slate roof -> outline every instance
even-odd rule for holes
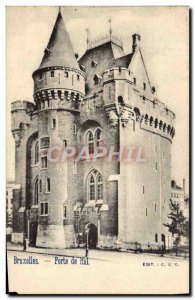
[[[75,56],[73,48],[71,43],[70,38],[65,26],[61,12],[59,12],[56,21],[50,38],[47,46],[41,63],[39,67],[39,69],[41,69],[47,67],[54,67],[58,66],[75,68],[76,69],[80,69],[76,59]]]
[[[115,44],[111,41],[110,41],[103,44],[93,48],[86,51],[83,56],[79,59],[79,64],[85,67],[85,71],[87,75],[86,84],[87,84],[87,88],[86,93],[89,94],[92,90],[93,92],[94,84],[94,76],[97,75],[102,76],[102,75],[104,71],[113,67],[123,67],[128,68],[129,64],[131,61],[133,54],[131,54],[125,55],[123,48]],[[97,65],[93,67],[92,68],[91,62],[96,60],[97,64]]]
[[[115,65],[117,67],[121,67],[128,68],[129,65],[133,56],[133,53],[126,55],[121,57],[117,59],[116,58]]]

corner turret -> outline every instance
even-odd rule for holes
[[[26,128],[28,128],[29,127],[31,122],[32,122],[32,115],[34,111],[35,107],[34,103],[33,103],[29,101],[21,101],[20,100],[13,102],[11,105],[11,112],[12,116],[11,121],[11,128],[14,139],[15,139],[16,147],[19,147],[20,145],[21,140],[25,132]]]

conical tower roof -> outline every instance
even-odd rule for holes
[[[75,57],[74,51],[71,43],[70,38],[65,26],[61,12],[59,11],[53,30],[49,41],[43,57],[42,61],[39,67],[39,69],[50,67],[68,67],[72,68],[79,69],[79,66]]]

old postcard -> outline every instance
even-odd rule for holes
[[[189,7],[82,7],[10,6],[6,8],[7,62],[7,154],[6,229],[8,286],[7,293],[14,294],[119,295],[157,295],[190,294],[190,239],[189,235],[190,213],[189,162]]]

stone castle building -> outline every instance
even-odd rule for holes
[[[89,229],[88,240],[91,247],[132,248],[139,243],[143,247],[149,244],[156,246],[163,241],[167,246],[169,242],[169,234],[163,223],[167,223],[168,206],[171,190],[171,147],[174,131],[173,122],[176,115],[156,98],[156,92],[149,79],[141,51],[141,37],[137,34],[133,35],[132,53],[126,55],[121,42],[111,35],[94,43],[88,42],[87,50],[79,60],[75,54],[60,11],[39,68],[33,72],[34,88],[34,102],[18,101],[12,103],[12,131],[15,141],[15,163],[16,183],[22,187],[14,193],[13,214],[14,223],[13,225],[12,242],[22,242],[27,237],[32,246],[58,248],[74,247],[86,242],[86,228]],[[106,145],[106,147],[143,146],[144,162],[128,161],[116,159],[110,162],[100,156],[95,160],[83,157],[79,162],[72,158],[65,162],[49,160],[47,153],[52,146],[64,149],[69,146],[78,148],[85,144],[91,157],[99,145]]]

